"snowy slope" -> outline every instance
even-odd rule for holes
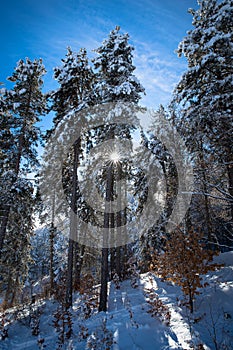
[[[233,349],[233,252],[228,252],[217,257],[218,262],[224,262],[225,266],[218,271],[211,273],[204,278],[209,284],[195,300],[195,311],[192,316],[184,304],[184,297],[179,287],[162,281],[158,278],[149,273],[141,275],[138,288],[132,288],[129,280],[121,284],[120,289],[116,289],[115,285],[111,283],[109,297],[109,313],[94,313],[89,319],[84,319],[80,307],[82,303],[78,294],[72,310],[73,332],[71,338],[66,340],[64,346],[59,349],[73,349],[77,350],[94,349],[133,350],[198,349]],[[9,338],[0,341],[0,350],[34,350],[39,349],[37,344],[38,336],[32,336],[29,324],[29,319],[26,313],[21,319],[9,325]],[[58,305],[54,300],[40,301],[36,306],[40,308],[42,313],[40,317],[40,337],[44,339],[45,350],[54,350],[58,348],[58,334],[53,326],[54,314]],[[149,291],[153,291],[168,308],[170,313],[170,325],[161,321],[162,317],[152,317],[148,311],[152,308],[147,301]],[[108,342],[113,345],[106,345]]]

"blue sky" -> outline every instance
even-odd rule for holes
[[[44,89],[47,91],[56,88],[57,84],[53,79],[53,67],[60,65],[60,60],[65,56],[67,46],[71,46],[74,52],[83,47],[87,48],[90,58],[93,54],[92,50],[98,47],[116,25],[120,25],[122,32],[129,32],[131,43],[135,47],[134,58],[134,63],[137,68],[135,73],[146,89],[146,95],[141,102],[145,105],[156,109],[160,103],[167,105],[172,91],[180,76],[187,66],[185,59],[179,59],[174,52],[180,42],[188,30],[192,28],[192,16],[187,13],[188,8],[198,8],[197,0],[116,0],[112,1],[100,0],[96,1],[90,0],[6,0],[1,2],[1,11],[0,15],[1,27],[0,81],[6,84],[6,77],[12,74],[17,61],[26,57],[33,59],[42,57],[47,72]]]

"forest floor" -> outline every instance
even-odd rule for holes
[[[201,289],[194,302],[194,313],[190,314],[181,289],[173,284],[165,282],[150,273],[141,275],[136,288],[132,288],[130,280],[122,282],[118,290],[113,283],[109,285],[109,300],[107,313],[93,311],[90,317],[86,319],[90,303],[85,303],[83,295],[75,294],[73,309],[71,310],[72,334],[69,334],[70,321],[64,321],[63,326],[60,316],[59,322],[60,332],[54,328],[55,313],[58,308],[58,303],[52,299],[37,301],[31,310],[26,306],[22,310],[15,308],[6,311],[4,323],[8,322],[8,338],[0,341],[0,350],[34,350],[39,349],[54,350],[58,349],[79,350],[94,349],[99,350],[103,349],[122,350],[162,350],[169,349],[228,350],[233,349],[233,252],[227,252],[220,255],[216,258],[217,262],[224,263],[223,267],[202,277],[209,285]],[[33,313],[38,316],[35,320],[39,321],[39,335],[32,335]],[[154,297],[157,301],[157,308],[153,309],[155,315],[152,318],[152,308],[148,301]],[[62,337],[62,329],[65,329],[65,338],[63,345],[59,344],[59,336]],[[38,340],[44,347],[39,347]],[[17,320],[14,319],[17,313]]]

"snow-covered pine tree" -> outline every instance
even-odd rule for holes
[[[60,86],[56,91],[51,93],[52,107],[56,114],[53,121],[54,125],[53,129],[48,133],[48,137],[53,132],[63,120],[70,115],[90,106],[93,105],[93,84],[95,76],[88,62],[87,53],[85,49],[81,49],[78,53],[73,52],[70,47],[68,48],[66,57],[62,61],[62,66],[54,69],[54,76],[60,85]],[[67,199],[73,212],[76,212],[77,208],[78,195],[77,192],[77,169],[82,151],[81,148],[81,141],[77,135],[77,140],[70,151],[66,160],[64,160],[63,175],[63,180],[64,190],[67,195]],[[77,256],[74,256],[74,252],[78,254],[79,248],[74,251],[74,242],[71,238],[69,241],[68,256],[67,290],[66,297],[66,304],[69,308],[72,304],[73,278],[73,270],[74,260],[78,260]],[[72,231],[75,226],[75,223],[71,222],[70,227]],[[76,273],[75,275],[77,280],[81,277]],[[74,236],[75,232],[70,232],[72,238]],[[49,152],[50,157],[53,152]],[[60,201],[57,197],[55,201]],[[59,203],[56,203],[56,207],[58,207]],[[77,248],[77,243],[75,246]]]
[[[3,246],[3,242],[5,237],[7,224],[9,215],[9,207],[10,201],[9,194],[9,190],[12,184],[10,179],[12,176],[12,171],[11,173],[13,158],[12,160],[13,155],[12,150],[12,145],[14,145],[14,138],[11,129],[11,125],[13,121],[11,117],[10,111],[8,111],[4,97],[0,94],[0,189],[1,187],[0,196],[0,221],[1,225],[0,230],[0,257],[1,255],[1,250]],[[5,89],[2,89],[3,94],[5,94]]]
[[[142,233],[140,241],[136,244],[135,248],[139,255],[141,261],[140,263],[142,270],[147,271],[150,254],[151,249],[161,248],[165,237],[169,235],[166,231],[166,226],[169,218],[174,208],[175,203],[178,190],[178,176],[175,161],[171,154],[171,149],[177,147],[173,142],[178,142],[175,137],[171,137],[171,130],[169,130],[169,135],[166,125],[162,126],[162,121],[167,119],[168,113],[161,104],[160,107],[151,116],[151,122],[148,128],[147,132],[141,132],[141,139],[140,141],[143,147],[137,151],[136,156],[143,169],[151,168],[156,166],[156,171],[150,171],[150,176],[147,176],[143,171],[137,174],[135,185],[135,192],[139,194],[141,190],[140,206],[139,209],[141,210],[147,201],[148,189],[157,184],[156,192],[159,198],[158,203],[158,207],[157,214],[154,209],[151,214],[147,216],[148,222],[152,222],[151,227],[146,230]],[[169,139],[170,149],[167,149],[160,139],[162,134],[164,139]],[[158,128],[158,120],[160,129],[158,136],[155,132]],[[159,184],[163,179],[164,185],[160,186]],[[145,148],[149,150],[148,154],[145,152]]]
[[[129,44],[129,34],[120,34],[120,28],[118,25],[115,29],[111,31],[107,39],[105,39],[100,47],[95,50],[98,56],[93,59],[94,67],[97,71],[97,81],[95,85],[95,92],[98,103],[106,103],[123,102],[137,104],[140,99],[144,89],[133,73],[135,69],[132,61],[133,57],[133,46]],[[108,261],[109,252],[108,248],[102,248],[101,280],[101,286],[99,311],[107,311],[107,284],[109,272]],[[104,140],[117,138],[117,133],[121,139],[123,135],[129,139],[131,138],[130,133],[131,126],[115,126],[114,122],[107,127],[105,125],[101,130],[98,128],[98,139],[97,143]],[[116,271],[119,276],[121,275],[119,259],[121,258],[123,248],[118,247],[111,250],[112,269],[116,263]],[[105,213],[104,222],[104,227],[110,227],[121,226],[119,214],[114,219],[114,214]],[[113,199],[113,185],[108,184],[108,192],[106,189],[106,201]],[[106,179],[106,188],[107,186],[107,178],[113,178],[109,175]],[[108,168],[106,175],[110,173]],[[113,224],[114,220],[119,221]],[[118,173],[123,171],[118,169]]]
[[[52,107],[56,114],[53,120],[54,128],[55,128],[61,120],[71,112],[74,112],[83,108],[91,106],[94,102],[93,85],[95,76],[92,69],[89,65],[86,48],[81,48],[78,53],[72,51],[72,49],[68,46],[66,57],[60,61],[62,61],[62,66],[54,68],[54,77],[58,82],[60,86],[57,90],[51,93]]]
[[[13,156],[11,150],[14,138],[12,133],[11,130],[12,119],[10,113],[11,112],[7,110],[7,106],[4,98],[5,90],[6,89],[1,89],[0,92],[0,175],[2,180],[3,173],[9,170],[10,170],[10,166],[12,163],[11,157]]]
[[[36,148],[40,137],[40,131],[36,124],[40,119],[40,116],[44,114],[46,109],[46,100],[41,90],[43,83],[42,77],[46,72],[41,59],[32,61],[28,57],[24,63],[23,59],[19,61],[12,76],[7,79],[15,83],[13,90],[8,90],[4,89],[3,94],[3,109],[2,107],[3,121],[7,124],[1,125],[5,130],[0,132],[8,133],[9,139],[8,143],[4,145],[4,151],[8,149],[4,164],[7,170],[12,171],[13,175],[17,178],[22,171],[27,172],[31,170],[34,166],[38,164]],[[0,250],[2,248],[7,225],[10,208],[8,205],[8,209],[4,208],[5,214],[2,219],[0,231]],[[14,139],[13,143],[10,142]]]
[[[6,303],[12,304],[20,287],[24,283],[28,269],[27,264],[30,259],[30,235],[32,234],[33,216],[33,210],[35,203],[33,191],[34,186],[30,180],[26,178],[27,173],[34,171],[38,163],[36,147],[40,139],[40,131],[36,124],[40,119],[40,116],[46,112],[46,99],[42,91],[43,82],[42,78],[45,73],[45,69],[41,59],[32,61],[26,57],[26,61],[20,60],[18,63],[12,76],[7,79],[14,83],[14,87],[10,90],[4,89],[2,98],[4,103],[2,111],[7,128],[0,132],[7,133],[10,143],[4,145],[4,166],[1,173],[1,193],[6,195],[1,195],[1,211],[0,246],[3,277],[1,281],[2,286],[6,286]],[[9,148],[7,152],[7,145]]]
[[[26,180],[18,178],[11,187],[12,204],[8,219],[7,229],[2,252],[0,273],[2,278],[0,282],[0,289],[5,292],[4,303],[4,307],[11,306],[16,301],[20,294],[27,277],[30,263],[31,262],[30,251],[31,248],[30,243],[30,238],[33,233],[33,218],[35,203],[34,205],[33,190],[33,185]],[[16,207],[13,206],[14,203]]]
[[[216,195],[222,197],[222,201],[228,201],[228,215],[233,220],[233,180],[232,137],[233,125],[232,121],[233,97],[233,8],[233,0],[218,1],[214,0],[198,0],[199,10],[188,10],[193,16],[193,28],[181,42],[177,51],[178,55],[186,57],[188,64],[188,69],[183,75],[174,92],[173,102],[180,105],[175,117],[175,122],[180,132],[184,136],[191,151],[195,152],[200,175],[204,175],[200,181],[202,185],[200,191],[209,195],[209,182]],[[228,185],[219,179],[216,183],[209,177],[216,167],[218,173],[220,168],[228,177]],[[211,169],[205,169],[205,164],[211,162]],[[207,209],[209,200],[206,196],[204,203]]]
[[[43,227],[35,231],[33,236],[31,239],[31,252],[32,262],[29,266],[29,273],[30,281],[34,282],[42,279],[46,276],[50,275],[50,254],[51,256],[50,248],[51,250],[50,241],[50,228]],[[64,235],[59,232],[56,232],[56,237],[54,240],[53,253],[54,257],[53,259],[54,281],[58,278],[57,274],[60,269],[63,270],[64,268],[66,255],[67,245],[67,239]]]
[[[95,91],[99,102],[112,102],[117,101],[137,103],[140,99],[143,92],[144,94],[144,89],[133,73],[135,69],[132,61],[133,59],[133,53],[134,47],[129,44],[129,37],[128,33],[122,34],[120,32],[120,28],[118,25],[116,29],[111,31],[107,39],[103,41],[102,45],[94,51],[99,55],[93,60],[94,68],[98,70],[97,77],[97,83],[95,87]]]

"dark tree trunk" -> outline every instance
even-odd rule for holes
[[[127,274],[127,270],[128,252],[128,246],[126,245],[122,245],[124,246],[119,247],[120,251],[118,254],[120,254],[121,273],[121,279],[124,279]],[[121,216],[121,235],[125,237],[127,234],[127,225],[126,227],[127,221],[127,204],[123,209],[122,207]],[[123,190],[124,192],[124,198],[127,199],[127,187],[125,183]]]
[[[233,165],[231,164],[230,163],[227,167],[228,177],[229,186],[228,189],[230,196],[230,209],[232,222],[233,224]]]
[[[122,269],[123,267],[121,263],[121,247],[118,246],[116,249],[116,272],[119,277],[120,281],[122,279],[122,275],[123,273]]]
[[[116,272],[116,248],[114,247],[113,246],[110,250],[110,275],[111,281],[113,277],[115,272]]]
[[[50,291],[52,295],[54,292],[54,247],[55,229],[53,221],[51,224],[50,231]]]
[[[213,247],[213,243],[217,243],[217,241],[215,237],[213,236],[213,232],[211,220],[210,209],[210,205],[208,195],[207,181],[206,170],[205,162],[203,152],[202,146],[201,149],[199,153],[200,163],[202,182],[203,188],[202,188],[204,196],[204,201],[205,219],[206,227],[207,231],[208,245],[210,249]]]
[[[73,284],[73,269],[74,247],[74,239],[76,238],[77,230],[77,220],[76,216],[77,206],[76,200],[77,202],[77,173],[78,159],[80,140],[79,140],[74,144],[73,149],[73,168],[71,194],[71,203],[70,226],[70,232],[68,252],[68,268],[67,275],[66,298],[66,307],[67,309],[72,306]]]
[[[51,217],[50,236],[50,293],[53,294],[54,292],[54,277],[55,279],[54,272],[54,242],[55,234],[56,230],[54,226],[55,210],[55,192],[53,193],[52,202],[52,212]]]
[[[1,210],[2,214],[3,218],[2,216],[0,231],[0,257],[1,259],[1,255],[4,242],[6,231],[7,226],[10,212],[10,206],[6,204],[3,210]]]
[[[107,293],[108,273],[109,275],[108,266],[108,255],[109,249],[107,248],[109,239],[109,229],[111,225],[110,219],[111,215],[109,212],[110,203],[113,199],[113,166],[109,165],[107,170],[106,193],[106,206],[104,214],[104,218],[103,241],[102,255],[101,264],[101,285],[100,294],[99,311],[103,311],[106,312],[107,310]]]
[[[193,296],[191,291],[191,287],[189,287],[189,299],[190,313],[193,313],[194,309]]]
[[[121,281],[122,277],[122,272],[123,274],[121,263],[121,259],[122,231],[122,214],[123,216],[122,209],[122,190],[121,186],[122,174],[122,166],[119,162],[119,164],[117,164],[117,174],[116,178],[118,182],[117,183],[117,209],[116,220],[117,236],[116,243],[117,247],[116,248],[116,272],[120,279]]]
[[[128,254],[128,247],[129,246],[125,245],[121,247],[120,246],[121,252],[121,278],[124,279],[126,278],[128,272],[127,271]]]
[[[110,257],[110,272],[111,280],[116,270],[116,254],[115,241],[116,237],[115,236],[115,232],[112,232],[110,239],[111,239]],[[115,227],[115,217],[114,213],[110,213],[110,227],[113,228]]]
[[[69,239],[68,256],[68,266],[67,277],[66,296],[66,309],[68,309],[72,306],[73,284],[73,251],[74,241],[71,239]]]
[[[85,246],[84,245],[80,245],[77,241],[75,244],[75,253],[74,260],[75,260],[74,264],[75,268],[74,277],[74,286],[75,290],[79,290],[80,286],[81,278],[81,273],[83,262],[85,250]]]
[[[101,270],[101,285],[100,296],[99,309],[100,313],[102,311],[106,312],[107,310],[107,294],[108,272],[108,248],[102,248]]]

